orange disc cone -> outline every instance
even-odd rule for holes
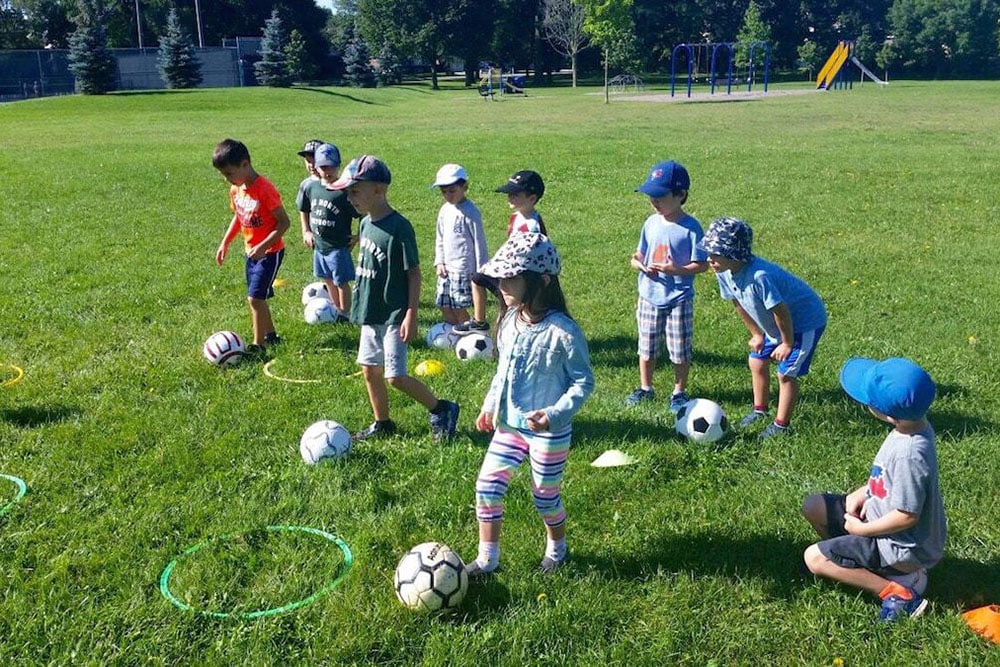
[[[962,614],[963,619],[976,633],[1000,645],[1000,606],[996,605],[989,605],[969,611]]]

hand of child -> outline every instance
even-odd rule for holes
[[[312,231],[307,231],[303,233],[303,242],[306,247],[311,249],[314,248],[314,239]]]
[[[658,263],[654,263],[650,265],[653,268],[658,272],[669,275],[674,273],[675,266],[673,264],[670,260],[666,260],[668,261]]]
[[[357,244],[359,240],[359,235],[350,235],[348,243],[348,248],[353,249]]]
[[[259,244],[249,250],[248,257],[253,260],[259,260],[264,257],[266,252],[266,248]]]
[[[417,332],[416,312],[412,309],[408,309],[399,328],[399,335],[403,343],[408,343],[413,340]]]
[[[447,271],[446,266],[442,264],[436,266],[436,275],[441,278],[447,278]]]
[[[859,517],[853,514],[845,513],[844,516],[844,528],[847,533],[853,535],[864,535],[865,522]]]
[[[215,258],[217,265],[221,266],[223,263],[228,251],[228,246],[224,243],[218,247]]]
[[[764,346],[764,337],[759,334],[753,334],[749,340],[748,343],[750,350],[756,353],[760,353]]]
[[[493,432],[493,414],[483,410],[478,416],[475,423],[477,430],[481,432]]]
[[[851,515],[863,519],[865,516],[865,505],[866,497],[864,493],[860,493],[854,492],[846,496],[845,503],[846,512]]]
[[[789,357],[792,351],[792,346],[785,343],[780,343],[774,350],[771,355],[771,358],[777,361],[784,361]]]
[[[544,410],[538,410],[526,415],[526,420],[530,429],[535,432],[547,431],[549,427],[549,419]]]

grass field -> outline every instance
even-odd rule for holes
[[[704,104],[604,103],[597,89],[534,89],[528,97],[487,104],[472,91],[411,86],[388,89],[199,90],[48,99],[0,106],[0,241],[0,362],[24,368],[24,382],[0,392],[0,472],[25,479],[31,491],[0,518],[0,663],[5,664],[750,664],[1000,664],[996,648],[969,632],[958,614],[1000,599],[1000,437],[1000,312],[995,260],[1000,194],[1000,83],[898,83],[890,87]],[[523,470],[508,493],[501,575],[472,589],[457,615],[413,615],[396,602],[390,581],[397,560],[414,543],[440,539],[471,559],[477,546],[472,486],[488,439],[471,428],[492,369],[486,362],[461,365],[446,353],[414,344],[410,364],[432,357],[448,364],[431,389],[463,403],[459,438],[444,446],[431,442],[423,408],[395,393],[390,399],[402,436],[360,446],[336,464],[306,467],[296,451],[301,431],[323,417],[360,429],[372,416],[354,360],[354,327],[310,327],[302,321],[299,289],[311,279],[311,261],[294,226],[273,312],[285,345],[277,352],[274,373],[323,382],[297,386],[265,378],[258,363],[220,372],[201,359],[201,342],[216,329],[250,330],[240,261],[216,268],[213,253],[228,221],[225,185],[210,165],[212,147],[227,135],[247,142],[258,170],[275,181],[290,211],[303,168],[294,152],[313,135],[336,142],[346,157],[372,151],[394,171],[390,201],[415,224],[425,267],[420,327],[436,322],[430,264],[439,194],[427,188],[442,162],[464,163],[493,248],[503,237],[507,212],[504,197],[491,191],[517,169],[533,167],[545,176],[548,190],[539,207],[562,254],[568,303],[589,339],[598,388],[575,421],[574,444],[564,486],[573,562],[553,577],[535,573],[544,540]],[[634,192],[651,164],[668,156],[686,163],[694,180],[687,209],[706,225],[721,214],[744,217],[755,227],[755,252],[802,275],[824,298],[832,315],[796,416],[794,438],[764,443],[738,436],[718,452],[675,441],[666,402],[627,411],[622,402],[636,384],[635,276],[627,264],[649,204]],[[913,357],[930,371],[940,388],[933,412],[950,531],[946,558],[930,575],[931,611],[918,621],[878,628],[876,602],[865,594],[798,575],[799,555],[813,538],[797,510],[809,491],[850,489],[862,483],[886,429],[847,399],[837,384],[838,367],[851,355]],[[736,419],[749,405],[746,332],[709,275],[699,277],[691,393],[716,400]],[[307,533],[262,531],[272,525],[306,525],[338,535],[349,544],[356,562],[340,586],[297,612],[254,620],[213,619],[178,610],[159,595],[158,582],[165,565],[194,544],[228,534],[177,563],[173,593],[198,608],[247,612],[299,600],[332,580],[345,558],[336,546]],[[611,447],[625,450],[641,462],[629,468],[595,469],[588,463]],[[18,491],[0,478],[0,508]]]

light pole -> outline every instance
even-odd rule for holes
[[[138,40],[138,49],[144,49],[142,30],[141,25],[141,20],[139,4],[139,0],[135,0],[136,19]]]
[[[197,31],[198,37],[199,48],[204,48],[203,34],[201,18],[200,13],[200,5],[199,0],[194,0],[196,16]]]

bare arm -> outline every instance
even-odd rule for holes
[[[264,256],[267,250],[278,242],[290,227],[290,221],[283,207],[279,206],[272,211],[277,223],[276,228],[270,233],[258,244],[250,249],[249,256],[253,259],[259,259]]]
[[[792,350],[794,342],[794,330],[790,310],[783,301],[770,310],[781,335],[781,342],[775,349],[771,356],[776,360],[782,361],[788,357]]]
[[[239,233],[240,227],[237,216],[234,215],[218,248],[216,254],[216,261],[217,265],[222,265],[227,254],[229,246]]]
[[[414,266],[407,270],[408,288],[408,306],[402,323],[400,327],[400,336],[404,343],[410,342],[415,336],[417,332],[417,313],[419,302],[421,283],[421,275],[419,266]]]
[[[894,509],[873,522],[866,522],[861,519],[850,514],[845,514],[845,530],[852,535],[871,537],[893,534],[912,527],[919,521],[919,515]]]

